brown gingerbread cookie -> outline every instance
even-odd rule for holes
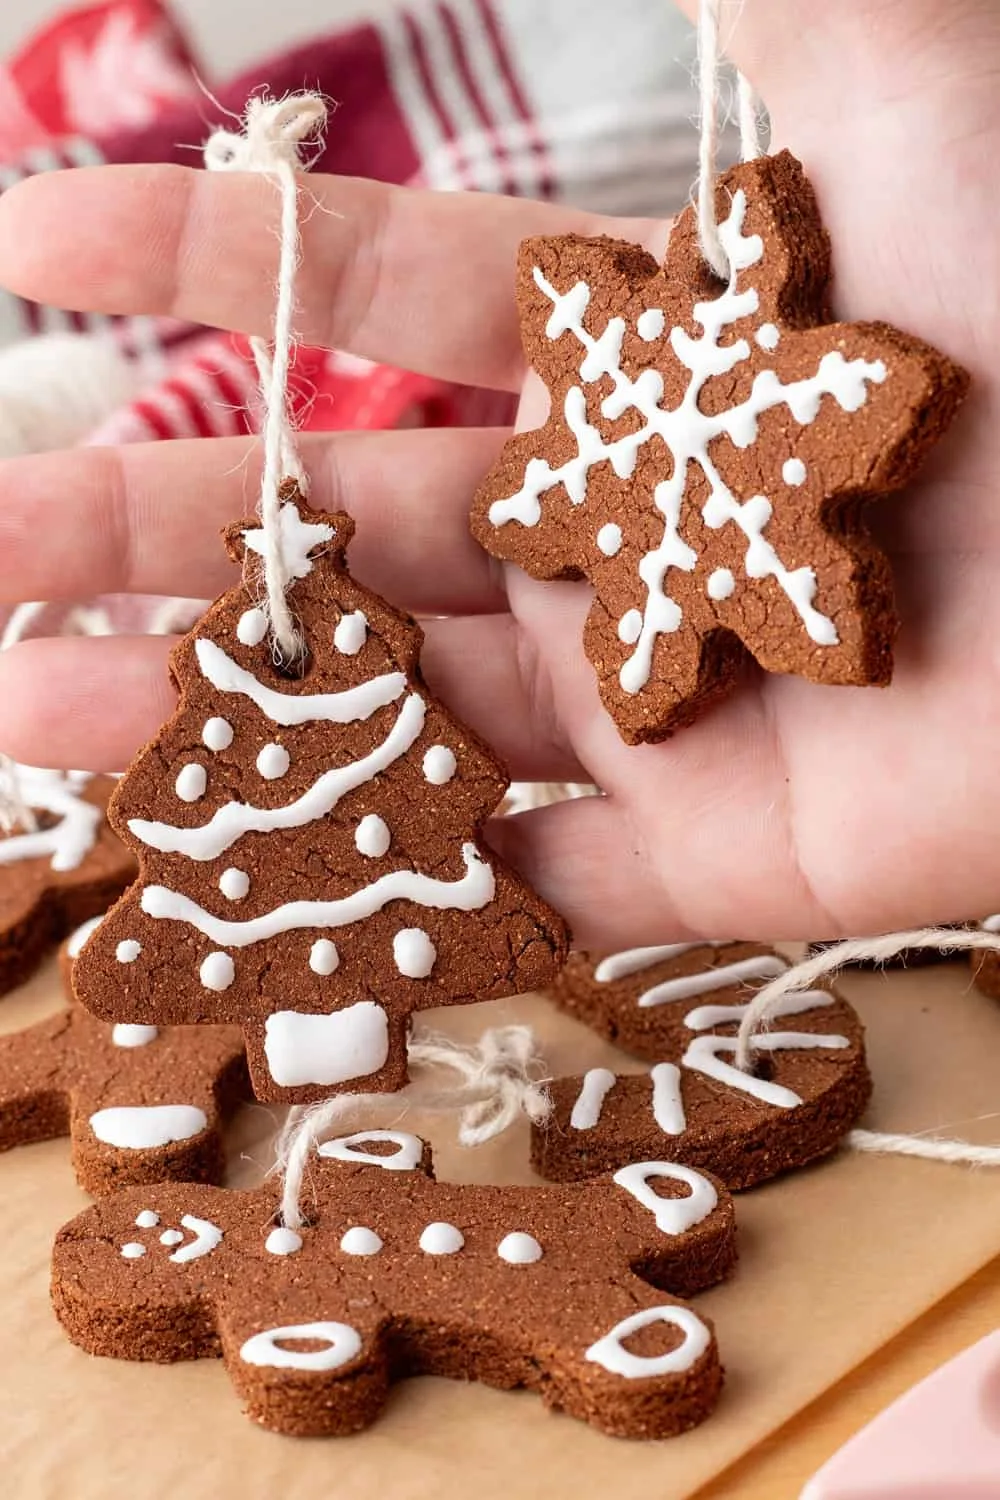
[[[968,955],[971,966],[974,984],[980,992],[994,999],[1000,999],[1000,952],[988,950],[971,950]],[[1000,914],[994,914],[984,918],[978,925],[981,930],[995,934],[1000,932]],[[962,955],[947,955],[952,958]]]
[[[135,863],[110,828],[106,816],[107,804],[115,786],[114,778],[75,771],[64,772],[21,765],[15,767],[20,797],[35,816],[37,827],[0,834],[0,995],[8,992],[28,978],[48,951],[81,923],[103,912],[135,876]]]
[[[171,1179],[218,1182],[224,1173],[222,1124],[250,1091],[241,1031],[234,1027],[172,1028],[110,1024],[95,1019],[73,1002],[69,1009],[20,1032],[0,1038],[0,1150],[69,1135],[76,1178],[85,1190],[99,1196],[123,1186]],[[94,918],[73,934],[60,951],[60,962],[68,995],[73,957],[101,918]]]
[[[720,1392],[722,1371],[712,1326],[682,1301],[725,1277],[735,1260],[733,1203],[722,1184],[685,1166],[653,1161],[631,1165],[607,1178],[565,1188],[437,1184],[425,1143],[406,1132],[378,1129],[325,1143],[309,1179],[315,1193],[308,1226],[297,1232],[275,1225],[276,1187],[244,1192],[168,1184],[117,1193],[63,1227],[55,1243],[52,1282],[55,1311],[72,1339],[90,1353],[137,1360],[172,1361],[220,1354],[253,1421],[292,1435],[342,1435],[365,1427],[377,1417],[392,1381],[420,1373],[536,1390],[545,1402],[616,1436],[663,1439],[707,1417]]]
[[[904,485],[950,422],[967,386],[965,372],[921,342],[884,324],[833,324],[829,307],[830,249],[812,190],[797,160],[784,152],[734,167],[718,183],[717,210],[731,273],[727,286],[714,280],[700,255],[693,209],[687,208],[674,225],[664,266],[635,244],[570,235],[528,240],[521,247],[517,294],[525,353],[552,395],[546,425],[511,438],[474,500],[471,529],[486,550],[542,579],[587,577],[597,591],[583,641],[607,709],[627,743],[661,740],[729,689],[746,651],[770,672],[793,673],[827,684],[887,684],[896,622],[888,563],[861,526],[859,503]]]
[[[544,1177],[568,1181],[606,1171],[642,1156],[666,1156],[715,1173],[732,1190],[744,1189],[831,1152],[864,1111],[871,1093],[861,1022],[850,1005],[825,988],[787,996],[771,1027],[754,1038],[758,1069],[750,1075],[734,1067],[735,1036],[751,992],[746,987],[781,974],[788,964],[772,950],[752,943],[685,943],[633,950],[594,960],[586,954],[573,954],[551,993],[559,1006],[610,1040],[654,1064],[649,1074],[617,1076],[608,1068],[592,1068],[584,1076],[557,1079],[551,1087],[554,1109],[546,1124],[532,1127],[532,1162]]]
[[[307,670],[297,677],[275,666],[263,612],[252,603],[260,584],[261,529],[250,521],[227,533],[231,554],[245,561],[245,581],[221,597],[172,654],[172,672],[181,696],[177,711],[128,769],[111,804],[111,821],[140,861],[140,876],[83,949],[73,974],[77,996],[99,1018],[132,1023],[236,1022],[246,1031],[254,1090],[260,1099],[307,1102],[337,1090],[397,1090],[406,1080],[406,1033],[413,1010],[505,996],[549,983],[566,954],[567,937],[563,921],[483,844],[478,830],[504,797],[508,779],[491,752],[432,698],[418,672],[422,633],[416,623],[352,580],[343,559],[354,525],[347,516],[310,513],[287,489],[281,522],[294,577],[288,598],[309,647]]]

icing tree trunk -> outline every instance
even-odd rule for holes
[[[83,949],[73,977],[77,996],[94,1014],[126,1023],[239,1022],[246,1032],[255,1090],[259,1098],[307,1101],[337,1090],[397,1089],[406,1079],[405,1040],[414,1009],[502,997],[548,983],[564,956],[567,938],[562,921],[478,840],[478,829],[503,798],[508,780],[488,750],[431,697],[419,676],[420,628],[349,577],[343,558],[353,527],[348,517],[300,511],[295,496],[282,507],[282,527],[294,575],[289,597],[309,647],[307,671],[297,680],[274,666],[263,613],[253,602],[259,588],[261,532],[250,524],[230,530],[229,551],[245,561],[245,581],[219,599],[175,651],[171,669],[181,694],[177,711],[127,771],[112,804],[111,821],[140,859],[140,876]]]

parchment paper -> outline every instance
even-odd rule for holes
[[[545,1500],[572,1495],[575,1500],[680,1500],[727,1467],[1000,1251],[1000,1173],[847,1153],[738,1198],[742,1261],[733,1281],[698,1300],[715,1320],[729,1379],[719,1410],[701,1429],[666,1443],[647,1445],[606,1439],[570,1419],[548,1413],[534,1397],[425,1378],[398,1386],[381,1421],[366,1434],[330,1441],[284,1439],[256,1429],[243,1417],[219,1363],[160,1367],[91,1359],[68,1344],[48,1307],[48,1262],[53,1232],[87,1202],[72,1180],[66,1142],[53,1142],[0,1156],[0,1191],[4,1228],[0,1264],[0,1470],[5,1494],[28,1500],[112,1500],[336,1497],[340,1500],[426,1500],[475,1495],[477,1500]],[[971,990],[965,964],[889,976],[852,976],[841,983],[867,1021],[876,1096],[866,1124],[895,1131],[940,1128],[981,1140],[1000,1139],[1000,1118],[982,1119],[1000,1108],[1000,1006]],[[625,1060],[540,999],[432,1014],[430,1022],[463,1037],[516,1017],[535,1023],[556,1072]],[[528,1181],[525,1135],[519,1130],[477,1153],[454,1148],[449,1123],[407,1120],[434,1140],[439,1175],[457,1180]],[[251,1106],[233,1127],[232,1182],[256,1182],[267,1164],[274,1113]],[[0,1030],[15,1030],[57,1007],[59,986],[51,968],[20,993],[0,1001]]]

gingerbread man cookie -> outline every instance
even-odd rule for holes
[[[581,1077],[558,1078],[551,1087],[554,1109],[546,1124],[532,1127],[532,1162],[544,1177],[567,1181],[615,1168],[641,1155],[664,1155],[713,1172],[732,1190],[744,1189],[831,1152],[864,1111],[871,1092],[861,1022],[848,1004],[827,988],[789,995],[780,1008],[773,1028],[754,1037],[758,1069],[746,1074],[734,1066],[735,1037],[748,1000],[747,985],[773,978],[788,966],[773,950],[751,943],[679,943],[613,954],[596,962],[586,954],[573,954],[551,994],[561,1007],[625,1049],[654,1063],[648,1074],[616,1076],[609,1068],[593,1068]]]
[[[214,1182],[222,1179],[224,1161],[221,1131],[223,1122],[250,1093],[241,1032],[235,1027],[171,1028],[110,1024],[96,1020],[75,1003],[69,1009],[20,1032],[0,1038],[0,1150],[69,1135],[75,1174],[83,1189],[100,1196],[120,1187],[169,1179]],[[68,992],[72,959],[100,918],[86,924],[65,943],[59,957]]]
[[[64,772],[21,765],[16,768],[20,796],[36,817],[37,828],[0,834],[0,994],[7,993],[30,976],[46,953],[82,922],[104,911],[135,876],[135,863],[108,825],[105,810],[116,783],[113,778],[74,771]]]
[[[829,311],[830,248],[812,191],[797,160],[784,152],[740,165],[721,177],[716,195],[721,237],[731,270],[725,286],[710,276],[698,248],[694,211],[688,207],[673,227],[664,268],[636,244],[571,235],[529,240],[521,248],[517,291],[525,355],[549,388],[552,410],[544,427],[512,438],[476,496],[471,520],[475,536],[488,551],[542,579],[587,577],[596,591],[583,639],[606,707],[627,743],[660,740],[730,688],[747,651],[769,672],[793,673],[827,684],[885,684],[890,680],[896,623],[888,563],[861,526],[859,503],[904,485],[951,421],[968,383],[963,371],[922,342],[882,323],[833,324]]]
[[[177,712],[127,770],[111,806],[112,823],[140,859],[140,876],[83,950],[73,975],[77,996],[98,1017],[132,1023],[235,1022],[245,1027],[255,1092],[260,1099],[307,1102],[337,1090],[397,1090],[406,1081],[406,1038],[410,1015],[416,1009],[485,1000],[535,988],[551,980],[567,952],[562,920],[487,848],[478,831],[506,793],[507,778],[491,753],[432,697],[419,675],[420,627],[349,578],[343,556],[354,526],[347,516],[312,513],[286,488],[281,525],[294,578],[288,598],[309,647],[307,671],[297,677],[275,665],[263,612],[252,603],[260,581],[261,530],[250,521],[227,533],[232,556],[245,561],[245,581],[219,599],[173,653],[172,670],[181,695]]]
[[[74,1342],[92,1354],[163,1361],[220,1355],[252,1419],[276,1431],[297,1435],[341,1435],[365,1427],[377,1417],[392,1382],[419,1372],[536,1390],[545,1402],[616,1436],[669,1437],[703,1420],[718,1398],[723,1373],[711,1324],[682,1301],[725,1277],[735,1260],[732,1200],[719,1182],[688,1167],[654,1160],[631,1165],[612,1176],[566,1188],[437,1184],[425,1143],[406,1132],[379,1129],[325,1143],[310,1178],[316,1193],[308,1227],[296,1232],[276,1225],[274,1185],[246,1192],[167,1184],[120,1192],[74,1219],[58,1234],[52,1266],[55,1311]]]

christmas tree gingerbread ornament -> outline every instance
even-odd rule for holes
[[[645,1161],[580,1185],[519,1187],[443,1184],[433,1179],[429,1150],[417,1136],[381,1129],[324,1142],[309,1174],[315,1197],[307,1225],[297,1232],[277,1224],[274,1184],[248,1192],[170,1184],[121,1191],[72,1220],[56,1237],[51,1290],[57,1315],[71,1339],[90,1354],[163,1362],[220,1355],[251,1419],[274,1431],[300,1436],[335,1436],[361,1430],[377,1418],[392,1383],[409,1374],[429,1374],[539,1392],[545,1403],[616,1437],[667,1438],[701,1422],[715,1406],[723,1379],[713,1325],[684,1300],[724,1279],[735,1261],[733,1204],[723,1185],[703,1173],[665,1161]]]
[[[564,923],[484,846],[477,832],[507,792],[507,778],[490,752],[434,699],[419,676],[420,627],[349,577],[344,556],[354,526],[346,515],[311,512],[292,485],[283,488],[280,529],[292,579],[287,598],[309,652],[303,671],[277,664],[261,607],[263,531],[256,521],[237,525],[226,534],[232,557],[244,564],[244,581],[221,597],[172,653],[172,673],[181,696],[176,713],[129,767],[110,806],[111,823],[139,860],[139,877],[85,944],[73,970],[76,996],[96,1017],[129,1024],[235,1023],[245,1032],[257,1098],[307,1103],[343,1086],[354,1092],[397,1090],[405,1081],[408,1020],[413,1010],[511,995],[549,983],[566,953]]]
[[[525,355],[551,393],[551,413],[542,428],[512,437],[476,495],[472,513],[473,534],[494,557],[517,563],[538,579],[587,578],[596,592],[583,637],[605,705],[627,743],[657,741],[689,722],[730,687],[747,652],[768,672],[793,673],[822,684],[885,685],[890,681],[895,620],[889,563],[868,536],[860,518],[862,503],[905,485],[953,418],[967,386],[965,372],[924,343],[883,323],[833,323],[829,301],[830,247],[812,190],[798,161],[785,152],[741,163],[710,184],[723,279],[705,263],[695,206],[679,215],[663,266],[636,244],[571,235],[527,240],[520,249],[517,293]]]

